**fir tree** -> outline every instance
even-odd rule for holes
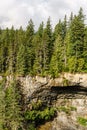
[[[25,39],[25,34],[21,26],[17,33],[17,41],[16,54],[16,68],[15,66],[16,70],[16,73],[19,75],[25,75],[26,73],[26,62],[25,64],[26,58],[26,52]]]
[[[59,34],[62,38],[62,28],[63,26],[61,21],[60,19],[58,23],[55,27],[54,32],[55,40],[58,36]]]
[[[12,73],[10,74],[14,73],[14,69],[15,59],[14,50],[15,52],[15,31],[13,25],[10,31],[10,35],[9,46],[9,67],[8,72],[9,74]]]
[[[16,82],[15,81],[11,81],[10,86],[6,89],[5,102],[6,100],[5,114],[5,127],[12,130],[17,130],[21,127],[22,123],[21,110],[21,108],[19,104],[18,97],[18,92],[16,92]]]
[[[26,55],[27,53],[26,58],[26,65],[27,73],[32,73],[33,65],[35,56],[34,55],[34,46],[32,42],[33,41],[34,33],[34,25],[32,20],[30,19],[29,23],[28,24],[27,29],[25,33],[26,33],[25,36],[26,34],[25,39],[26,44],[25,42],[26,50]]]
[[[52,52],[53,48],[53,40],[52,33],[52,29],[50,21],[50,19],[49,17],[46,25],[46,27],[43,32],[42,42],[43,46],[43,71],[47,73],[48,73],[49,69],[49,66],[51,58],[53,51]]]
[[[0,56],[1,54],[0,59],[0,65],[1,67],[0,68],[2,73],[5,73],[8,68],[8,62],[9,56],[8,58],[9,52],[8,53],[9,41],[9,31],[7,27],[6,30],[2,31],[1,34],[1,39],[0,43],[1,41],[0,46]]]
[[[34,63],[33,70],[35,73],[36,74],[41,74],[42,73],[43,63],[43,49],[42,42],[43,28],[43,21],[40,25],[40,26],[33,40],[35,51],[35,59]]]
[[[69,48],[68,52],[69,58],[68,57],[69,61],[71,57],[72,60],[72,57],[75,57],[75,61],[76,59],[75,64],[76,64],[75,67],[75,71],[77,71],[79,66],[78,65],[78,60],[81,58],[83,58],[83,54],[84,42],[84,16],[81,8],[77,16],[74,16],[74,17],[70,25],[69,30],[69,36],[70,34],[69,39],[69,41],[68,48],[69,46],[68,50]]]
[[[5,85],[5,81],[3,80],[1,81],[0,82],[0,130],[4,130],[5,118],[5,93],[4,89]]]
[[[18,75],[25,75],[27,73],[26,62],[26,49],[24,45],[22,44],[21,43],[17,56],[17,60],[16,67],[16,71]]]
[[[55,77],[56,76],[57,77],[59,73],[63,71],[63,49],[64,51],[62,44],[62,39],[60,35],[59,35],[56,40],[54,44],[54,50],[51,61],[50,66],[50,71],[51,75]]]
[[[84,42],[84,48],[83,55],[85,64],[84,67],[84,71],[87,72],[87,27],[85,27],[85,31]]]

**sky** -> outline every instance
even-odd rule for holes
[[[80,7],[82,7],[85,15],[87,14],[87,0],[0,0],[0,27],[3,28],[9,27],[10,29],[12,26],[12,24],[15,28],[19,28],[21,25],[24,28],[26,28],[27,25],[29,20],[32,19],[34,23],[36,29],[37,29],[39,25],[43,20],[46,25],[46,22],[49,16],[51,17],[51,22],[53,28],[56,24],[57,24],[59,19],[63,19],[65,15],[66,14],[69,19],[69,17],[71,12],[73,12],[75,15],[78,12]]]

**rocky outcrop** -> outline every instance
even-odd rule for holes
[[[49,107],[51,106],[55,108],[59,108],[60,106],[61,110],[59,111],[58,109],[57,114],[57,116],[54,120],[43,125],[39,127],[39,130],[41,129],[46,130],[87,130],[87,126],[83,126],[78,122],[78,118],[80,117],[85,118],[87,119],[87,74],[73,74],[65,73],[61,75],[60,76],[60,77],[54,79],[50,77],[38,77],[40,76],[32,77],[28,76],[26,77],[19,77],[18,80],[19,80],[23,90],[23,92],[26,96],[26,98],[28,102],[31,101],[37,102],[37,100],[42,100],[40,101],[44,102],[44,105]],[[71,110],[70,108],[74,108],[76,110]],[[68,109],[68,113],[67,111]]]
[[[38,96],[39,97],[46,98],[48,93],[50,93],[49,98],[55,99],[60,98],[76,98],[77,95],[79,99],[81,98],[85,98],[86,95],[87,97],[87,74],[75,74],[63,73],[65,74],[61,74],[60,77],[56,78],[46,77],[35,76],[35,77],[28,76],[24,77],[17,77],[17,80],[20,82],[21,88],[23,92],[27,99],[28,97],[33,98],[34,98]],[[64,91],[64,94],[65,92],[64,96],[62,96]]]
[[[72,83],[73,85],[77,85],[76,84],[87,88],[87,74],[80,74],[78,73],[76,74],[64,73],[64,75],[63,75],[65,79],[66,79]]]
[[[56,107],[61,106],[62,106],[67,109],[69,110],[68,111],[64,111],[64,110],[57,113],[58,115],[54,120],[52,123],[52,130],[87,130],[87,126],[83,126],[78,122],[78,118],[81,117],[87,119],[87,96],[86,99],[77,99],[79,98],[75,99],[61,99],[57,100],[56,104],[55,102]],[[69,108],[72,107],[77,109],[75,110],[70,110]]]
[[[40,128],[44,130],[53,130],[87,130],[87,126],[83,126],[78,122],[78,118],[80,117],[85,118],[87,119],[87,74],[78,74],[62,73],[58,78],[44,77],[37,76],[31,77],[32,76],[20,77],[16,77],[16,79],[18,82],[19,87],[21,88],[21,93],[22,91],[25,101],[25,103],[28,103],[33,101],[37,103],[37,100],[41,100],[44,104],[45,106],[49,107],[53,107],[57,109],[57,115],[54,119],[54,120],[47,123],[40,127],[39,130],[40,130]],[[7,76],[6,79],[6,87],[8,87],[9,82],[14,78],[11,76]],[[4,79],[2,78],[4,77],[0,76],[0,80]],[[49,129],[48,128],[49,125]]]

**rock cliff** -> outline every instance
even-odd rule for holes
[[[58,108],[57,115],[57,117],[52,121],[40,126],[39,129],[40,130],[77,130],[87,130],[87,126],[83,126],[78,120],[80,118],[84,119],[85,117],[87,120],[87,74],[73,74],[65,73],[56,78],[46,77],[42,77],[38,76],[34,77],[26,76],[28,77],[20,77],[18,80],[20,81],[23,91],[24,95],[26,95],[26,99],[29,101],[33,101],[35,102],[39,99],[43,101],[45,105],[50,106],[54,106],[52,107]],[[59,109],[60,107],[60,111]],[[73,109],[70,109],[71,108]]]
[[[19,81],[24,94],[26,97],[27,98],[33,98],[34,96],[35,95],[39,97],[39,96],[42,97],[49,93],[51,94],[49,95],[53,95],[53,97],[61,98],[66,98],[70,97],[72,98],[76,98],[76,95],[79,99],[81,98],[85,98],[83,97],[87,96],[87,74],[75,74],[63,73],[65,74],[61,74],[58,78],[54,78],[54,79],[50,77],[43,77],[37,76],[33,77],[29,76],[23,77],[17,77],[18,82]],[[62,97],[61,94],[63,94],[64,92],[64,96]],[[7,80],[9,79],[10,81],[9,77]],[[44,93],[46,94],[43,94]]]
[[[46,123],[38,128],[40,130],[87,130],[87,120],[83,120],[86,119],[87,119],[87,74],[75,74],[63,73],[65,74],[61,74],[58,78],[44,77],[37,76],[33,77],[29,76],[23,77],[17,77],[16,79],[18,82],[22,92],[25,98],[24,98],[26,104],[33,101],[37,103],[37,100],[41,100],[44,104],[45,105],[49,107],[51,106],[57,109],[57,116],[51,121]],[[7,87],[12,77],[12,76],[8,76],[7,79]],[[1,80],[3,78],[1,77],[0,77]],[[83,123],[84,121],[85,123],[85,124]]]

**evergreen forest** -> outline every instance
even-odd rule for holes
[[[52,29],[51,21],[49,16],[45,27],[43,21],[40,25],[37,31],[35,31],[34,26],[32,19],[31,18],[25,30],[22,27],[22,26],[18,29],[14,29],[14,25],[10,30],[9,28],[3,29],[0,28],[0,74],[6,74],[4,75],[14,74],[23,76],[28,75],[39,75],[43,76],[50,75],[54,77],[57,77],[59,73],[64,72],[72,72],[70,73],[79,72],[87,72],[87,27],[85,23],[85,15],[83,14],[83,10],[81,7],[77,15],[74,15],[72,12],[69,18],[65,15],[64,20],[59,20],[56,26]]]

